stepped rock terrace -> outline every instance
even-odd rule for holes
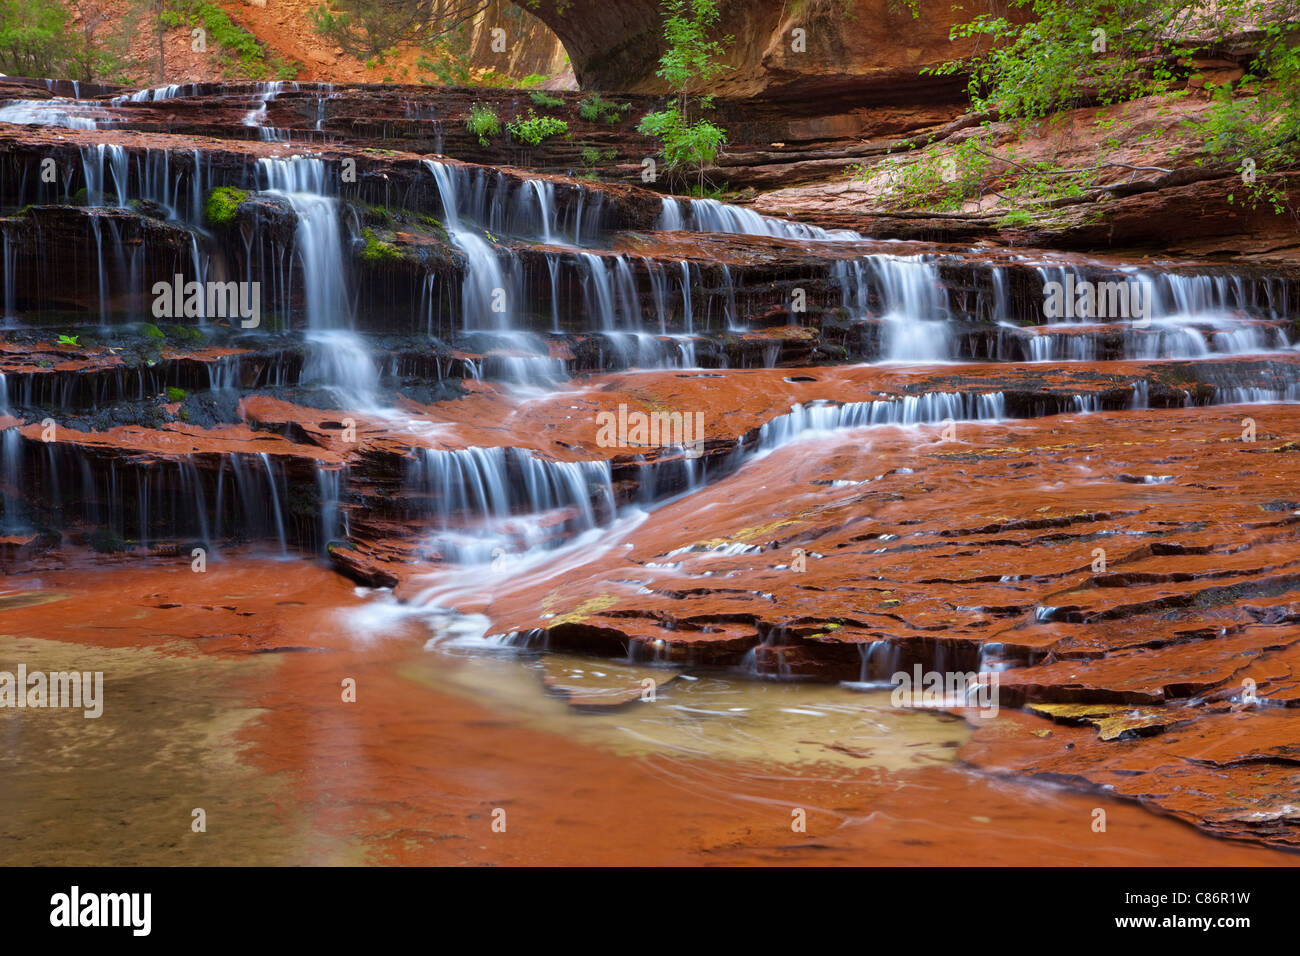
[[[563,775],[600,777],[604,798],[682,800],[628,762],[658,733],[693,791],[743,798],[739,824],[707,816],[704,843],[734,857],[799,854],[738,833],[759,824],[789,767],[841,824],[878,806],[904,816],[911,793],[926,823],[963,832],[936,789],[1000,815],[990,846],[1021,816],[1053,840],[1102,801],[1156,860],[1294,861],[1297,831],[1300,599],[1300,274],[1291,260],[886,238],[649,189],[632,166],[614,183],[578,177],[561,152],[532,165],[486,165],[451,122],[466,94],[305,84],[198,84],[139,91],[11,84],[0,107],[0,558],[9,588],[0,605],[10,651],[57,663],[74,647],[126,673],[152,668],[168,688],[195,682],[204,709],[228,686],[256,755],[216,774],[224,793],[249,793],[237,814],[267,849],[225,845],[226,861],[486,861],[480,850],[390,834],[429,808],[426,791],[455,793],[451,833],[498,798],[472,793],[474,755],[461,747],[436,771],[414,758],[443,734],[477,739],[544,791],[541,813],[564,818]],[[304,701],[314,683],[335,687],[354,668],[390,695],[359,730],[375,769],[376,805],[356,788],[323,824],[317,792],[279,793],[275,776],[302,759],[285,741],[330,727],[323,751],[350,754],[337,718]],[[992,720],[957,705],[901,715],[880,690],[912,669],[997,674],[1001,707]],[[167,712],[201,766],[217,759],[215,719],[173,699]],[[830,827],[831,853],[903,858],[898,833]],[[700,422],[702,435],[601,433],[608,417]],[[211,307],[210,289],[257,294],[256,322]],[[1052,289],[1102,289],[1088,307],[1049,316]],[[646,680],[674,710],[666,725],[638,715]],[[128,861],[156,861],[144,824],[116,849]],[[24,860],[68,853],[39,836],[18,845]],[[14,758],[25,789],[40,784],[26,750]],[[618,829],[607,813],[584,825],[595,840]],[[266,823],[277,802],[298,822],[281,832]],[[1127,288],[1142,289],[1131,315],[1110,310]],[[1101,846],[1069,851],[1082,862],[1114,862]],[[106,752],[97,766],[106,781],[128,753]],[[520,730],[512,741],[487,728],[495,713]],[[624,862],[642,827],[608,853]],[[1008,808],[1003,779],[1032,807]],[[514,861],[548,859],[534,841]],[[831,801],[828,779],[853,791]],[[195,782],[173,766],[180,793]]]

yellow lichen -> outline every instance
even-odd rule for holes
[[[1182,719],[1161,707],[1138,707],[1110,704],[1037,703],[1029,705],[1027,709],[1056,720],[1074,723],[1088,723],[1098,728],[1100,740],[1115,740],[1128,731],[1174,723]]]
[[[562,624],[580,623],[590,616],[608,608],[616,604],[618,600],[615,596],[608,594],[602,594],[584,601],[571,611],[559,615],[550,621],[551,628]]]

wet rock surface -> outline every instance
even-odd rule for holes
[[[829,762],[879,805],[905,816],[910,791],[960,793],[976,819],[1016,818],[999,777],[1037,795],[1030,823],[1053,838],[1102,799],[1123,821],[1142,820],[1159,858],[1254,859],[1297,846],[1295,702],[1300,700],[1299,340],[1290,238],[1263,230],[1248,256],[1225,254],[1241,222],[1223,226],[1212,180],[1185,179],[1115,197],[1109,221],[1025,233],[1010,247],[980,219],[863,218],[831,201],[805,224],[718,202],[668,198],[634,183],[570,178],[572,144],[511,157],[466,140],[456,118],[462,91],[403,101],[401,89],[268,85],[198,87],[135,101],[119,90],[26,90],[25,124],[1,123],[0,565],[19,586],[0,599],[6,634],[124,651],[180,640],[195,657],[273,656],[293,678],[285,691],[226,670],[249,709],[237,722],[266,774],[286,772],[299,757],[276,744],[327,718],[306,699],[346,659],[392,691],[391,707],[367,729],[384,810],[324,813],[331,840],[362,827],[384,862],[490,859],[468,843],[447,854],[423,822],[431,779],[467,814],[487,799],[426,768],[408,775],[410,749],[431,743],[422,707],[476,722],[537,696],[542,731],[488,736],[560,806],[573,795],[566,775],[608,776],[610,792],[667,800],[670,787],[609,756],[648,727],[625,724],[649,694],[710,708],[730,693],[774,694],[723,746],[669,738],[722,776],[762,762],[761,739],[783,767]],[[884,703],[892,676],[912,671],[995,675],[998,716],[949,701],[913,712]],[[748,812],[677,836],[722,860],[798,860]],[[185,298],[184,283],[260,283],[259,316],[154,309]],[[1124,314],[1046,315],[1051,283],[1143,290]],[[531,754],[530,746],[577,710],[609,729]],[[911,852],[901,827],[835,843],[832,854]],[[439,677],[416,651],[425,643],[476,651]],[[945,832],[963,836],[942,796],[915,797]],[[354,643],[353,613],[378,615],[384,640]],[[498,671],[480,655],[485,646],[514,648],[526,661]],[[1188,241],[1154,256],[1171,218],[1187,224]],[[636,155],[626,119],[615,118],[609,146]],[[605,839],[625,822],[606,809],[589,832]],[[320,818],[314,784],[287,802]],[[780,787],[764,776],[746,795],[770,804]],[[800,797],[839,808],[824,780]],[[847,723],[802,725],[822,705]],[[609,850],[611,861],[647,834],[642,826]],[[188,570],[197,548],[221,574]],[[1118,859],[1094,847],[1074,854],[1085,863]],[[47,158],[65,173],[53,184],[38,175]],[[474,764],[473,743],[455,751],[461,770]],[[790,193],[765,209],[799,208]]]

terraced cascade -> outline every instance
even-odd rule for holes
[[[868,811],[827,782],[904,816],[909,793],[927,822],[987,842],[1024,825],[1051,841],[1103,800],[1157,859],[1278,860],[1300,844],[1300,493],[1300,272],[1287,264],[891,241],[644,189],[634,171],[616,183],[581,178],[561,153],[536,169],[468,163],[448,116],[464,93],[282,83],[174,86],[150,90],[30,88],[0,105],[0,567],[0,633],[34,659],[82,644],[112,667],[156,672],[198,767],[227,731],[258,755],[216,774],[277,861],[485,859],[427,836],[393,838],[440,792],[466,813],[494,806],[466,784],[497,740],[493,718],[527,729],[507,749],[526,767],[531,751],[555,756],[543,787],[561,817],[577,777],[601,778],[602,800],[728,796],[746,809],[702,823],[708,845],[739,860],[779,850],[747,832],[779,798],[774,781],[796,775],[842,829],[833,852],[907,853],[902,832],[860,829]],[[311,701],[311,686],[338,686],[340,665],[367,673],[394,709],[321,743],[322,750],[374,766],[374,793],[329,772],[288,799],[272,791],[299,760],[286,741],[340,720]],[[961,699],[901,710],[887,697],[893,675],[914,670],[997,675],[996,717]],[[433,734],[449,754],[434,787],[402,772]],[[314,815],[333,785],[385,807]],[[215,692],[184,700],[191,679],[232,688],[238,720]],[[934,793],[960,792],[989,812],[956,816]],[[269,805],[293,806],[290,830],[267,830]],[[648,680],[670,717],[638,710]],[[68,851],[53,835],[24,845],[29,854]],[[129,840],[118,847],[131,861],[164,861]],[[658,753],[672,756],[651,783],[637,775]],[[321,649],[274,664],[245,654]],[[597,813],[590,834],[607,837],[620,823]],[[228,852],[260,860],[254,836]],[[1100,844],[1079,862],[1116,862]],[[425,708],[462,736],[429,728]],[[142,748],[151,723],[132,709]],[[969,820],[999,820],[973,837]],[[88,814],[92,796],[65,795]],[[1102,290],[1087,308],[1074,292]]]

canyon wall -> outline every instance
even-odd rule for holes
[[[960,81],[918,75],[921,69],[972,53],[973,41],[949,41],[949,27],[972,17],[976,11],[956,10],[945,0],[917,0],[914,9],[901,0],[799,0],[795,2],[722,0],[721,32],[735,37],[724,58],[729,68],[716,82],[715,92],[729,97],[756,96],[788,102],[793,110],[832,100],[858,105],[924,102],[936,96],[951,97],[960,92]],[[662,50],[662,17],[657,0],[605,0],[599,3],[568,0],[539,0],[526,6],[556,33],[571,57],[581,87],[660,93],[667,87],[654,73]]]

